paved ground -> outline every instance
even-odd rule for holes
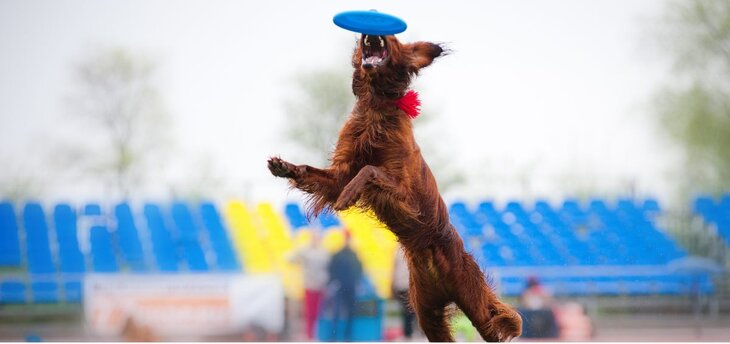
[[[699,328],[695,326],[695,319],[690,315],[673,315],[655,314],[653,315],[603,315],[593,319],[596,329],[596,335],[591,341],[605,342],[730,342],[730,314],[723,314],[715,319],[704,319]],[[0,341],[24,341],[27,335],[36,335],[47,341],[98,341],[98,338],[87,337],[82,324],[51,324],[27,325],[0,323]],[[244,341],[243,337],[238,337],[226,338],[213,338],[218,341]],[[386,326],[397,326],[397,319],[387,319]],[[425,337],[417,335],[412,341],[425,341]],[[292,339],[296,341],[303,341],[302,337],[294,335]],[[520,342],[531,342],[535,340],[518,340]]]
[[[597,317],[594,321],[597,329],[594,340],[599,341],[651,341],[674,342],[681,341],[686,342],[709,341],[717,341],[730,342],[730,315],[723,315],[713,319],[707,316],[699,322],[692,315],[670,315],[629,315]]]

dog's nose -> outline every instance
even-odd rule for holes
[[[368,70],[373,68],[374,67],[373,64],[369,63],[364,63],[362,66],[363,68]]]

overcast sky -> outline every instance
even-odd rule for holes
[[[287,191],[284,181],[272,178],[265,167],[265,159],[274,153],[299,164],[293,150],[281,137],[286,119],[282,103],[292,91],[292,79],[301,71],[332,67],[346,70],[356,35],[332,25],[332,16],[340,11],[373,8],[402,17],[410,27],[397,37],[402,41],[425,40],[447,42],[454,52],[425,70],[413,87],[421,93],[424,113],[434,113],[437,129],[429,131],[455,165],[472,177],[469,184],[446,195],[450,199],[560,197],[584,184],[603,194],[620,194],[634,181],[640,193],[661,195],[670,189],[666,178],[673,156],[658,137],[651,120],[649,101],[665,77],[665,63],[643,49],[647,24],[661,13],[663,1],[264,1],[0,1],[0,157],[5,167],[0,175],[7,180],[19,175],[43,179],[45,197],[98,198],[100,193],[89,186],[53,183],[54,173],[45,167],[55,141],[69,134],[58,131],[69,117],[64,102],[73,84],[72,66],[98,47],[121,47],[152,57],[159,66],[158,85],[170,113],[178,153],[170,157],[175,167],[166,179],[182,178],[195,173],[201,161],[226,184],[220,197],[236,196],[259,200],[299,199],[299,193]],[[150,198],[165,195],[162,189],[150,191]]]

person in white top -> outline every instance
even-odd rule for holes
[[[290,261],[301,265],[304,275],[304,285],[305,289],[304,302],[304,311],[306,334],[309,340],[315,339],[315,326],[320,310],[320,305],[322,300],[323,294],[329,279],[328,266],[330,259],[330,255],[320,244],[319,230],[312,230],[312,237],[309,245],[303,247],[293,252],[289,258]]]

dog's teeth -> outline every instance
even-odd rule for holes
[[[378,37],[380,41],[380,46],[383,47],[384,47],[384,39],[383,41],[382,37],[378,36],[380,37]]]

